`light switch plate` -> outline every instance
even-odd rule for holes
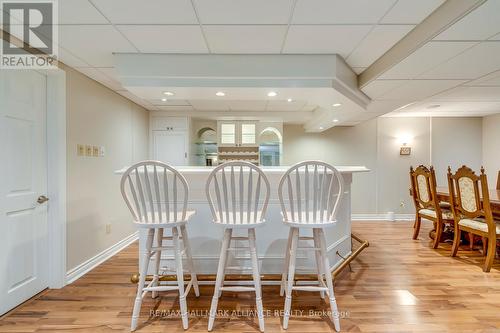
[[[99,155],[100,157],[104,157],[105,155],[105,148],[104,146],[100,146],[99,149]]]
[[[77,156],[84,156],[85,154],[85,146],[81,144],[77,144]]]
[[[93,154],[91,154],[95,157],[98,157],[99,155],[99,148],[98,146],[94,146],[92,147],[93,151]]]
[[[84,154],[87,156],[92,156],[93,150],[93,149],[91,145],[86,145],[85,148],[86,153]]]

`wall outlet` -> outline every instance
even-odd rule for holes
[[[85,148],[85,153],[86,151],[85,155],[88,156],[92,156],[93,151],[93,147],[90,145],[86,145]]]
[[[400,206],[401,208],[405,208],[406,204],[405,201],[401,200],[400,202]]]
[[[106,234],[110,234],[111,232],[111,224],[106,224]]]
[[[77,144],[77,156],[84,156],[85,154],[85,146],[81,144]]]
[[[97,157],[99,156],[99,147],[97,146],[93,146],[92,149],[93,149],[92,156]]]

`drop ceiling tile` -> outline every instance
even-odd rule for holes
[[[484,76],[480,78],[466,83],[465,86],[500,86],[500,70],[499,70]]]
[[[500,32],[500,0],[489,0],[454,24],[435,38],[437,40],[482,40],[487,39]]]
[[[194,0],[194,2],[199,19],[202,24],[287,24],[292,10],[293,0],[254,0],[250,1],[246,0]]]
[[[336,53],[346,58],[358,44],[368,33],[372,27],[368,25],[296,25],[290,27],[286,39],[283,51],[285,53],[300,53],[304,54],[327,53]]]
[[[464,79],[468,80],[477,78],[497,70],[500,68],[500,41],[498,42],[483,42],[467,50],[437,67],[421,75],[419,78],[426,79]]]
[[[383,18],[380,23],[385,24],[418,24],[424,20],[428,16],[442,4],[446,1],[444,0],[399,0],[389,11]]]
[[[476,44],[475,42],[429,42],[380,76],[381,79],[411,79],[435,67]]]
[[[190,1],[184,0],[149,0],[145,1],[129,0],[92,0],[96,7],[114,24],[198,24],[195,12]]]
[[[94,67],[113,67],[114,63],[113,52],[136,52],[136,50],[112,25],[65,25],[60,27],[59,32],[59,44],[66,49]]]
[[[435,95],[446,90],[457,86],[465,82],[464,80],[408,80],[406,83],[382,95],[379,99],[382,100],[402,100],[415,101]]]
[[[109,24],[109,21],[87,0],[64,0],[58,2],[59,24]]]
[[[500,101],[500,87],[495,86],[477,87],[467,87],[458,87],[449,91],[444,92],[433,98],[433,100],[438,101],[472,101],[483,102],[494,101],[492,102]]]
[[[231,100],[227,102],[231,111],[265,111],[266,107],[267,101],[263,100]]]
[[[372,99],[376,99],[381,96],[398,87],[409,82],[406,80],[382,80],[378,79],[371,82],[365,86],[360,89]]]
[[[348,0],[298,0],[295,7],[292,19],[292,24],[376,24],[392,6],[397,1],[393,0]]]
[[[193,107],[195,109],[201,111],[230,111],[229,105],[227,101],[211,100],[189,100],[189,102]]]
[[[143,53],[206,53],[208,51],[201,29],[198,25],[119,25],[115,26]]]
[[[236,26],[220,25],[212,25],[203,27],[208,44],[212,53],[279,53],[286,33],[287,25],[240,25]]]
[[[408,33],[410,31],[414,28],[414,25],[377,25],[361,42],[349,56],[346,60],[348,64],[354,67],[368,67]]]

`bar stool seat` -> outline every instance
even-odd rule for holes
[[[132,215],[134,223],[137,227],[147,230],[147,239],[142,254],[143,259],[131,321],[131,331],[136,330],[143,298],[150,291],[153,298],[157,297],[158,292],[178,290],[179,296],[180,312],[184,329],[188,329],[188,316],[186,298],[192,287],[197,297],[199,296],[199,290],[197,278],[193,263],[186,225],[190,218],[196,213],[192,210],[187,211],[188,185],[184,177],[175,169],[161,162],[155,161],[144,161],[131,166],[123,175],[121,181],[121,189],[122,195]],[[173,250],[177,280],[177,286],[167,285],[160,285],[160,271],[166,271],[166,269],[160,269],[161,253],[167,250]],[[186,287],[184,281],[183,257],[184,253],[187,260],[187,269],[192,277]],[[152,281],[146,285],[146,278],[151,258],[154,258],[154,273]],[[171,233],[170,237],[164,234],[168,229]],[[165,245],[165,241],[171,242],[171,245]]]
[[[324,229],[335,225],[337,212],[342,198],[344,185],[342,176],[337,169],[326,163],[319,161],[305,161],[292,166],[281,178],[278,189],[278,193],[284,224],[290,226],[289,234],[282,275],[280,295],[285,294],[283,328],[287,329],[290,316],[292,290],[320,292],[321,299],[328,295],[331,312],[331,318],[336,331],[340,331],[340,320],[333,288],[333,281],[331,276]],[[294,285],[295,266],[298,249],[314,251],[316,263],[318,281],[316,285]],[[314,241],[312,246],[298,247],[299,241]],[[308,229],[310,234],[312,228],[312,236],[300,236],[300,229]]]
[[[264,322],[260,275],[256,244],[255,228],[265,223],[264,217],[266,212],[270,193],[270,186],[267,178],[260,168],[251,163],[239,161],[225,163],[215,168],[208,177],[206,188],[207,199],[211,210],[214,224],[224,227],[224,233],[219,260],[214,292],[209,315],[208,330],[212,331],[219,299],[223,291],[242,292],[255,291],[257,312],[260,332],[264,332]],[[241,251],[244,247],[249,251],[251,260],[254,286],[224,286],[225,269],[245,269],[241,266],[227,267],[228,252],[235,250]],[[231,241],[247,241],[249,246],[230,248]],[[233,236],[233,230],[242,229],[247,231],[247,237]]]

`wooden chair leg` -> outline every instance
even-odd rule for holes
[[[198,298],[200,294],[199,291],[199,287],[198,283],[196,269],[195,271],[190,245],[187,232],[186,227],[185,225],[180,226],[180,227],[182,238],[183,243],[186,255],[188,269],[190,273],[193,288],[194,288],[196,298],[197,296]]]
[[[488,239],[487,255],[483,269],[484,272],[489,272],[493,263],[495,257],[496,247],[496,240],[495,238],[493,239]]]
[[[257,313],[258,317],[260,331],[264,333],[264,324],[263,307],[262,300],[261,283],[260,276],[258,259],[256,246],[256,242],[255,229],[251,228],[248,231],[248,237],[249,241],[250,253],[252,264],[252,268],[254,284],[255,288],[256,300]]]
[[[469,248],[471,252],[474,248],[474,234],[469,232],[468,234],[469,242]]]
[[[483,256],[486,256],[487,254],[487,250],[488,238],[483,236],[482,238],[482,242]]]
[[[287,272],[289,267],[290,251],[292,236],[293,231],[292,228],[289,228],[289,232],[286,249],[285,251],[285,255],[282,273],[282,277],[280,289],[280,296],[283,296],[285,290],[287,278]]]
[[[323,274],[324,272],[323,265],[320,253],[317,249],[320,249],[321,247],[320,241],[318,237],[318,230],[317,228],[313,228],[313,234],[314,246],[316,249],[314,250],[317,269],[318,282],[320,287],[323,285]],[[325,295],[324,291],[320,291],[320,296],[323,300],[325,296]]]
[[[283,329],[288,329],[288,323],[290,315],[291,302],[292,292],[294,281],[295,268],[297,247],[298,247],[299,229],[297,228],[292,228],[292,237],[290,249],[290,255],[287,280],[287,285],[285,291],[286,296],[285,297],[284,315],[283,322]]]
[[[436,230],[434,239],[433,243],[433,247],[434,249],[438,248],[442,234],[444,225],[443,226],[443,222],[438,220],[436,223]]]
[[[224,232],[223,242],[222,243],[217,273],[214,291],[209,316],[208,327],[208,331],[212,331],[213,326],[217,309],[219,294],[220,296],[220,290],[222,283],[223,278],[224,280],[224,273],[229,245],[231,239],[232,229],[227,228]]]
[[[421,218],[417,212],[415,219],[414,229],[413,238],[415,241],[418,237],[418,235],[420,230],[421,222]]]
[[[159,271],[161,259],[161,250],[157,250],[155,255],[154,264],[154,270],[153,281],[152,286],[156,286],[158,285],[159,277]],[[163,242],[164,229],[163,228],[159,228],[156,233],[156,247],[161,247]],[[152,298],[156,298],[158,295],[158,291],[152,291]]]
[[[456,255],[459,247],[461,235],[461,230],[457,227],[459,226],[455,225],[454,232],[454,238],[451,252],[451,256],[453,257],[457,256]]]
[[[184,286],[184,275],[182,259],[182,252],[179,240],[179,233],[177,227],[173,227],[172,230],[173,241],[174,245],[175,257],[176,268],[178,289],[179,291],[179,299],[181,316],[184,329],[188,329],[188,317],[186,299],[185,291]]]
[[[333,324],[336,331],[339,332],[340,330],[340,322],[338,309],[334,293],[333,284],[333,279],[331,274],[327,274],[326,279],[328,290],[328,294],[329,298]],[[324,268],[326,272],[330,272],[330,267],[327,250],[326,240],[323,229],[319,229],[319,235],[321,246],[321,256],[324,263]]]
[[[143,254],[143,266],[140,273],[139,280],[137,288],[137,292],[135,300],[131,323],[131,331],[135,331],[137,327],[138,320],[142,303],[143,295],[143,290],[148,269],[150,260],[150,253],[152,246],[154,235],[154,229],[149,229],[145,248]]]

